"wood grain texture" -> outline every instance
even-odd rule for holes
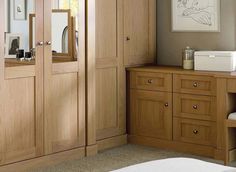
[[[1,107],[0,120],[2,124],[0,128],[1,140],[0,139],[1,164],[4,164],[19,161],[43,155],[43,122],[42,105],[43,95],[42,86],[43,82],[42,69],[42,58],[37,58],[35,65],[18,66],[12,67],[4,66],[4,60],[3,48],[4,42],[0,44],[0,51],[1,57],[0,62],[1,66],[0,68],[1,72],[0,77],[0,99]],[[43,2],[37,1],[35,5],[36,15],[37,13],[36,26],[41,30],[43,14],[42,12],[43,6]],[[36,57],[41,57],[43,48],[36,48]],[[44,36],[39,32],[36,37],[36,41],[41,39]],[[4,25],[0,25],[1,37],[4,33]],[[4,7],[4,1],[1,2],[1,7]],[[0,10],[4,12],[4,9]]]
[[[173,89],[174,92],[179,93],[195,94],[206,95],[215,95],[216,93],[216,80],[212,77],[200,76],[180,75],[174,74],[173,81],[175,83]]]
[[[45,122],[45,144],[46,152],[49,153],[57,152],[70,149],[75,148],[80,146],[78,128],[80,127],[78,124],[79,120],[78,109],[78,88],[77,73],[72,73],[68,74],[56,75],[51,79],[52,84],[50,84],[50,88],[48,88],[48,91],[50,99],[45,100],[51,106],[46,109]]]
[[[156,0],[125,0],[124,3],[124,54],[125,54],[124,58],[124,62],[126,66],[139,65],[150,63],[155,63],[156,53]]]
[[[1,130],[4,131],[4,137],[3,135],[2,140],[1,147],[4,149],[1,151],[3,158],[2,156],[1,162],[2,164],[21,160],[29,158],[32,158],[36,156],[36,140],[38,140],[36,131],[36,123],[37,117],[35,113],[35,108],[36,104],[35,99],[35,77],[30,77],[32,78],[27,78],[4,81],[4,93],[0,96],[3,96],[0,101],[1,105]]]
[[[154,138],[142,136],[133,135],[129,135],[128,138],[128,142],[132,144],[139,144],[149,146],[156,147],[160,149],[166,149],[173,150],[186,153],[189,153],[202,156],[210,157],[214,157],[215,150],[213,147],[209,146],[195,144],[180,142],[176,141],[172,141]]]
[[[227,106],[228,102],[227,85],[227,79],[222,78],[218,78],[217,81],[217,148],[220,149],[224,149],[225,144],[224,141],[224,122],[227,117],[228,113]]]
[[[179,141],[190,143],[199,144],[201,145],[214,146],[216,145],[216,125],[214,122],[210,122],[197,120],[186,119],[180,118],[174,118],[173,128],[174,134],[174,140]]]
[[[109,149],[120,146],[127,144],[127,136],[126,134],[124,135],[117,136],[110,138],[98,141],[98,151],[102,151],[108,149]]]
[[[174,102],[173,107],[173,112],[174,116],[186,118],[195,119],[205,120],[216,121],[216,99],[215,97],[205,96],[194,95],[184,94],[174,93],[173,102]]]
[[[53,59],[51,51],[51,45],[45,45],[44,48],[44,132],[45,130],[44,140],[45,154],[49,154],[85,146],[85,111],[83,106],[81,112],[79,108],[81,99],[80,96],[85,97],[84,93],[85,89],[83,85],[85,82],[84,76],[82,76],[82,89],[80,89],[80,79],[79,74],[80,66],[82,66],[82,74],[85,74],[85,69],[82,65],[85,65],[84,59],[82,59],[81,64],[79,64],[78,60],[80,57],[76,57],[77,61],[61,63],[57,64],[53,64]],[[45,0],[44,3],[45,4],[44,9],[44,37],[45,41],[51,41],[51,24],[52,6],[51,2]],[[81,58],[83,58],[85,58],[85,51],[83,45],[82,47]],[[85,41],[85,37],[81,37],[80,43],[81,42]],[[78,3],[83,2],[81,3],[85,5],[85,1],[78,1]],[[81,6],[82,12],[86,11],[82,9],[86,7],[85,6]],[[81,18],[83,24],[84,20],[85,19]]]
[[[19,163],[10,164],[5,166],[1,166],[0,168],[0,172],[15,172],[17,168],[17,172],[23,172],[36,169],[38,168],[42,168],[59,164],[59,163],[63,163],[63,162],[81,158],[85,156],[85,149],[83,148],[79,148],[77,149],[70,150],[63,152],[62,152],[55,154],[50,155],[24,161],[18,162]]]
[[[133,88],[144,90],[159,91],[173,92],[172,91],[172,74],[159,73],[143,72],[131,72],[130,77],[130,87]]]
[[[130,90],[130,113],[129,119],[130,123],[128,124],[130,133],[128,134],[134,135],[147,136],[155,138],[158,138],[171,140],[172,138],[172,94],[170,93],[160,92],[148,91],[134,90]]]
[[[235,76],[233,76],[229,73],[213,72],[198,71],[184,70],[178,67],[151,66],[149,67],[143,67],[129,68],[127,73],[128,77],[128,87],[130,90],[127,95],[130,102],[128,109],[128,131],[132,138],[132,143],[139,143],[157,146],[164,148],[172,147],[176,150],[187,151],[188,147],[182,149],[177,146],[173,144],[182,145],[202,146],[206,148],[205,150],[199,150],[203,155],[207,155],[211,154],[211,156],[222,160],[225,159],[225,142],[224,121],[228,115],[236,110],[235,81]],[[157,98],[161,98],[160,94],[169,93],[167,92],[173,93],[173,106],[173,110],[174,122],[173,127],[174,141],[170,141],[170,143],[166,143],[163,138],[154,137],[152,134],[159,130],[151,125],[154,120],[156,125],[157,123],[163,120],[158,119],[156,122],[155,118],[150,116],[150,111],[155,112],[155,109],[158,109],[158,105],[150,106]],[[163,82],[168,79],[170,84],[173,78],[173,88],[169,86],[169,89],[163,89]],[[229,150],[236,147],[233,139],[229,139]],[[139,99],[140,104],[135,103],[137,92],[143,92]],[[228,135],[235,137],[236,130],[231,129]],[[138,133],[136,119],[141,121],[138,125],[143,124]],[[228,157],[234,158],[232,155],[234,151],[228,152]],[[205,151],[209,148],[214,151],[212,153]],[[148,95],[143,93],[145,92],[152,92]],[[164,112],[161,112],[156,110],[158,115]],[[143,118],[137,118],[137,114]],[[155,77],[159,76],[158,82]],[[152,79],[152,83],[148,81]],[[171,128],[172,124],[168,127]]]
[[[96,46],[96,0],[88,0],[86,3],[87,13],[86,24],[87,34],[86,43],[87,48],[86,69],[87,76],[86,81],[87,93],[86,98],[87,96],[86,103],[87,104],[86,108],[87,114],[86,112],[87,118],[86,120],[87,124],[87,128],[86,126],[87,132],[87,137],[86,142],[88,146],[96,144],[96,102],[95,104],[96,98],[96,52],[95,54]]]
[[[123,0],[101,0],[96,2],[96,103],[96,139],[100,140],[120,135],[125,134],[126,129],[125,120],[126,119],[125,114],[125,70],[123,64]]]
[[[36,71],[35,67],[37,66],[33,65],[27,65],[29,66],[24,66],[10,67],[6,67],[5,70],[5,77],[6,79],[10,79],[23,78],[32,77],[36,76]]]

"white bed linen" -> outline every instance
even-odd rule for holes
[[[211,163],[199,160],[187,158],[169,158],[171,159],[166,159],[153,161],[139,164],[120,169],[112,172],[236,172],[236,168],[228,167],[221,165]]]

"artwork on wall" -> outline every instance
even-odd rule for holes
[[[220,0],[172,0],[172,31],[181,32],[219,32],[220,30]]]
[[[26,3],[25,1],[27,0],[14,0],[14,20],[26,20]]]
[[[17,50],[22,49],[23,43],[23,39],[21,34],[18,34],[6,33],[5,40],[5,58],[16,58],[16,56]]]

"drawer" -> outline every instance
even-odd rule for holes
[[[173,86],[174,92],[179,93],[195,94],[204,95],[215,95],[216,93],[216,81],[214,77],[206,76],[185,75],[178,75],[177,73],[174,77]]]
[[[174,109],[173,107],[174,116],[179,117],[189,118],[194,119],[205,120],[216,121],[216,98],[212,96],[204,96],[184,94],[174,93]]]
[[[236,93],[236,79],[228,79],[227,82],[227,91],[231,93]]]
[[[184,142],[197,144],[201,145],[214,146],[216,145],[216,124],[213,122],[204,121],[187,119],[183,118],[174,118],[174,127],[173,125],[174,132],[173,130],[174,136],[174,140]]]
[[[130,81],[131,88],[146,90],[157,91],[163,91],[172,92],[172,74],[159,73],[145,72],[131,72]]]

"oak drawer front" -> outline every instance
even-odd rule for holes
[[[193,120],[181,118],[174,118],[174,127],[173,125],[174,131],[174,140],[178,141],[191,143],[210,146],[215,146],[216,144],[216,124],[213,122],[203,121],[197,120]]]
[[[146,90],[159,91],[166,91],[171,92],[172,90],[172,74],[159,73],[143,72],[131,72],[131,88]]]
[[[227,82],[227,91],[231,93],[236,93],[236,79],[228,79]]]
[[[215,95],[216,93],[216,81],[214,77],[204,76],[183,75],[181,75],[175,74],[174,77],[174,88],[174,92],[179,93],[195,94],[204,95]]]
[[[184,94],[174,93],[174,102],[173,107],[174,116],[187,118],[203,120],[216,121],[216,98],[212,96],[204,96],[194,95]]]

